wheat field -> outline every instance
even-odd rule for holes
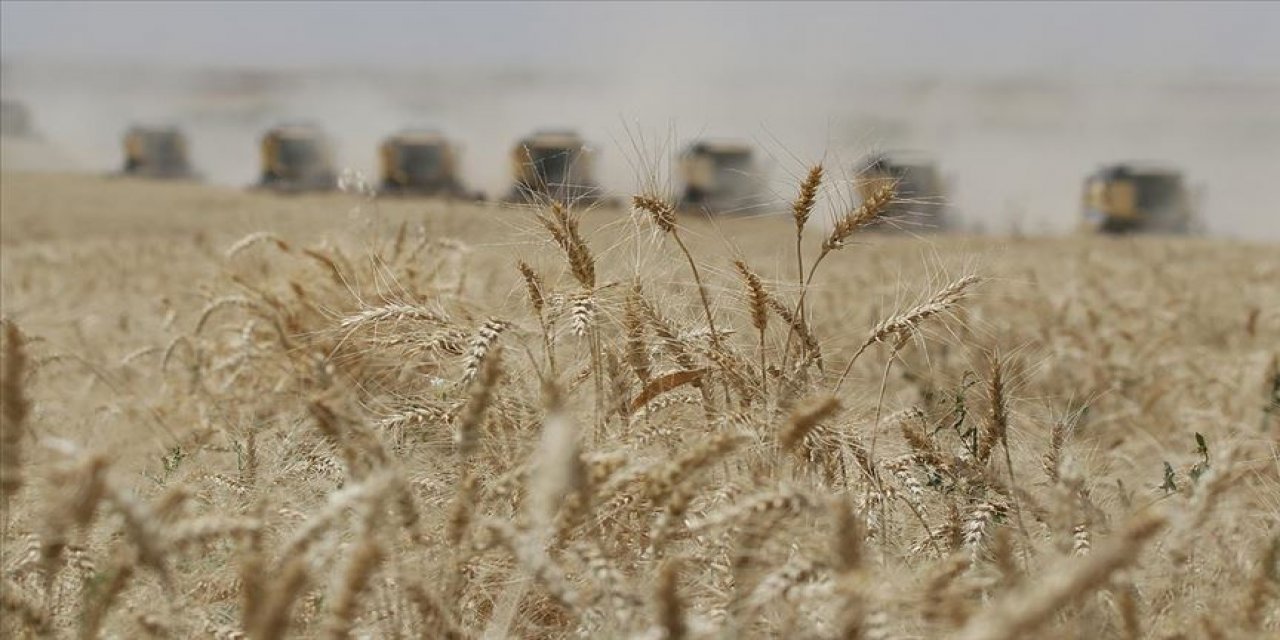
[[[676,214],[666,193],[642,192],[621,207],[475,205],[342,194],[283,197],[210,187],[67,175],[5,174],[0,183],[3,316],[3,637],[224,638],[1262,638],[1280,634],[1280,259],[1278,247],[1200,238],[971,238],[880,232],[890,191],[854,207],[846,186],[814,169],[791,189],[785,215],[715,222]]]

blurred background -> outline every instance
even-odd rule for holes
[[[511,144],[535,128],[575,128],[598,150],[598,178],[606,189],[629,192],[641,177],[635,139],[641,133],[670,153],[693,137],[746,139],[758,147],[771,177],[791,180],[806,162],[822,158],[838,173],[849,173],[864,155],[881,150],[912,150],[932,157],[949,186],[947,195],[963,228],[1057,234],[1078,224],[1082,178],[1105,162],[1149,160],[1182,170],[1210,234],[1251,239],[1280,239],[1274,191],[1280,169],[1280,3],[799,3],[584,3],[22,2],[0,3],[0,93],[29,112],[30,135],[4,137],[3,169],[109,172],[121,164],[121,137],[132,124],[173,124],[186,131],[194,165],[207,181],[241,188],[258,175],[258,137],[282,120],[315,122],[332,134],[338,165],[376,175],[380,139],[405,127],[438,128],[461,145],[461,172],[468,183],[493,195],[509,186]]]

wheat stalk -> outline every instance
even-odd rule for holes
[[[282,252],[287,253],[291,253],[291,248],[288,243],[274,233],[263,231],[250,233],[231,245],[226,251],[224,257],[229,260],[233,258],[240,253],[257,244],[270,244],[274,246]]]
[[[596,284],[595,259],[581,235],[578,220],[565,205],[557,201],[552,201],[547,208],[547,212],[537,212],[538,219],[564,253],[570,267],[570,271],[584,289],[593,290]]]
[[[0,492],[3,496],[6,522],[5,531],[7,536],[8,501],[23,485],[22,466],[22,447],[26,421],[30,411],[30,403],[25,394],[23,378],[27,370],[27,358],[24,346],[24,338],[14,323],[6,321],[4,325],[4,361],[0,369]]]

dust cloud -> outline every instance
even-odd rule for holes
[[[511,145],[537,127],[574,128],[597,148],[597,175],[605,189],[627,193],[641,177],[636,161],[656,152],[667,157],[696,136],[739,138],[755,142],[760,150],[762,179],[781,184],[802,171],[804,163],[823,158],[836,175],[847,175],[860,156],[875,150],[911,150],[933,156],[951,186],[949,197],[964,228],[991,232],[1060,233],[1075,227],[1082,176],[1104,162],[1146,160],[1182,169],[1199,199],[1201,216],[1209,233],[1252,239],[1280,239],[1272,190],[1280,169],[1280,74],[1253,73],[1225,79],[1219,75],[942,74],[853,73],[840,75],[731,68],[721,73],[682,71],[679,54],[629,70],[622,61],[607,73],[458,67],[396,71],[353,69],[283,70],[159,67],[5,61],[0,89],[6,101],[20,101],[30,109],[40,141],[5,139],[3,168],[111,172],[121,164],[121,137],[128,126],[139,123],[174,124],[187,132],[194,164],[208,182],[240,188],[254,182],[258,171],[258,138],[267,127],[289,121],[314,122],[331,133],[339,165],[377,179],[377,145],[384,136],[406,127],[439,128],[461,146],[463,181],[498,198],[509,187]]]

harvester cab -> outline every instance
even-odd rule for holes
[[[1183,234],[1192,232],[1195,215],[1190,195],[1180,172],[1159,167],[1146,167],[1130,164],[1106,165],[1085,179],[1083,193],[1083,225],[1091,232],[1115,234],[1143,232]]]
[[[188,147],[184,134],[175,127],[149,127],[135,126],[128,130],[124,137],[124,149],[125,159],[123,169],[124,175],[152,178],[189,178],[194,176],[188,157]]]
[[[33,138],[37,136],[30,112],[24,103],[4,99],[0,104],[0,136],[14,138]]]
[[[382,192],[389,194],[440,196],[462,198],[476,196],[467,193],[457,174],[457,160],[455,148],[443,135],[434,131],[406,131],[387,138],[382,144],[380,150],[382,165]]]
[[[751,146],[745,143],[733,141],[697,141],[688,146],[681,155],[679,165],[683,183],[683,193],[678,206],[682,209],[695,209],[714,214],[751,210],[763,202],[759,178]]]
[[[287,125],[271,129],[263,136],[261,144],[262,172],[259,186],[279,191],[321,191],[336,189],[336,173],[332,159],[329,140],[325,133],[317,127],[305,125]]]
[[[593,176],[592,155],[583,139],[574,131],[541,130],[519,141],[513,149],[512,154],[514,184],[508,198],[512,202],[523,202],[531,198],[547,198],[564,202],[596,202],[602,196]]]
[[[882,219],[894,221],[893,226],[910,225],[913,231],[922,229],[935,230],[945,230],[951,223],[946,204],[948,188],[946,182],[934,161],[921,154],[902,152],[872,154],[862,161],[857,168],[857,194],[861,200],[870,199],[887,186],[892,186],[895,190],[894,200],[881,215]]]

